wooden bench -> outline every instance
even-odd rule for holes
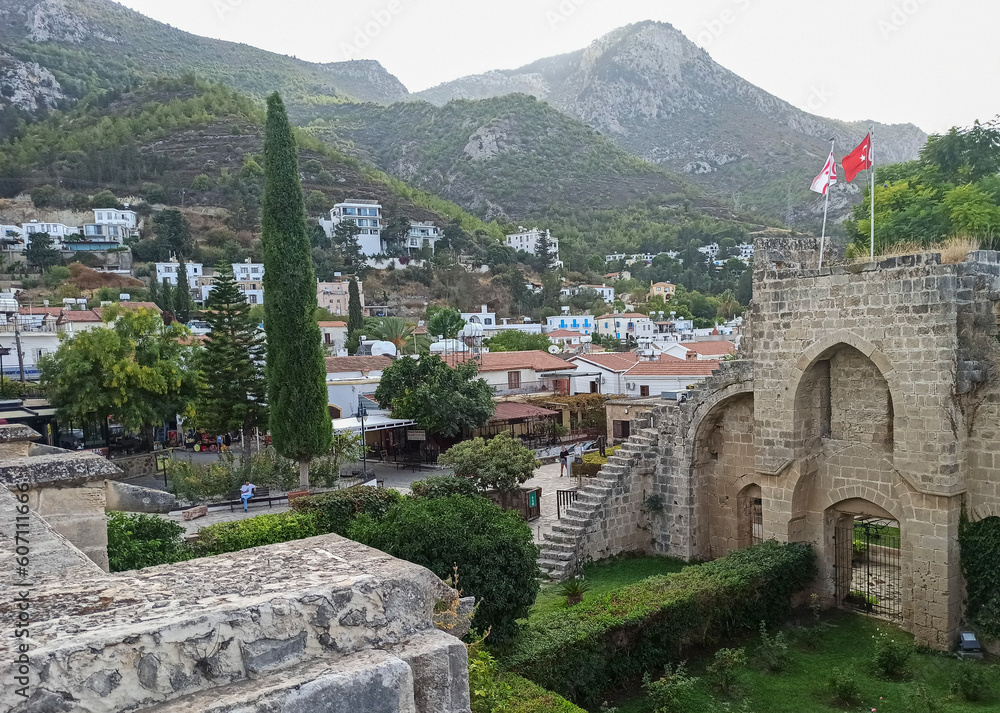
[[[257,487],[255,493],[248,501],[247,506],[248,508],[255,504],[261,504],[266,501],[270,508],[274,502],[279,502],[283,500],[288,501],[288,495],[271,495],[268,487]],[[242,501],[239,490],[234,490],[227,495],[227,500],[219,505],[230,505],[231,512],[235,510],[235,506],[239,505],[242,506]]]
[[[200,506],[196,506],[182,511],[182,516],[185,521],[191,520],[208,515],[208,505],[202,505]]]

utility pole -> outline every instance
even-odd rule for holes
[[[19,326],[19,320],[16,314],[14,318],[15,330],[15,339],[20,375],[20,380],[23,384],[26,380],[24,365],[24,356],[21,345]]]

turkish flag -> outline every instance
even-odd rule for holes
[[[869,133],[858,147],[847,156],[845,156],[842,162],[846,182],[851,182],[860,171],[872,168],[871,151],[871,136]]]

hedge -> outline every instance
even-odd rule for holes
[[[513,674],[501,674],[498,679],[509,686],[511,690],[510,696],[506,702],[507,706],[505,710],[509,713],[585,713],[587,712],[557,694],[547,690],[524,678]]]
[[[443,579],[450,578],[456,563],[458,568],[458,588],[463,595],[477,597],[477,607],[472,626],[481,631],[491,630],[489,641],[502,641],[513,635],[517,628],[516,620],[527,617],[539,589],[537,560],[539,551],[533,541],[532,530],[516,513],[502,510],[485,498],[477,497],[452,496],[437,498],[406,498],[393,507],[379,522],[368,513],[360,515],[352,522],[348,535],[352,539],[380,550],[395,557],[426,567]]]
[[[183,541],[184,527],[177,523],[149,514],[135,514],[114,511],[107,514],[108,551],[110,572],[128,571],[161,564],[168,564],[192,558],[193,554]]]
[[[816,575],[815,556],[810,546],[802,544],[779,544],[773,541],[733,553],[726,558],[686,568],[679,573],[653,577],[595,598],[592,602],[531,619],[509,645],[497,649],[504,667],[546,688],[576,700],[595,701],[605,691],[649,670],[658,669],[676,659],[686,645],[755,631],[762,620],[772,625],[782,620],[787,613],[792,595],[806,586]]]
[[[317,525],[316,517],[311,513],[284,512],[276,514],[264,514],[236,521],[219,523],[204,528],[199,531],[199,537],[191,545],[194,552],[200,557],[239,551],[244,549],[296,540],[322,534]]]
[[[423,480],[412,482],[410,486],[413,496],[434,498],[458,495],[473,497],[481,494],[474,480],[470,478],[451,475],[436,475]]]
[[[395,490],[388,488],[373,488],[369,486],[359,485],[344,489],[293,499],[291,503],[292,512],[312,515],[315,519],[316,525],[321,533],[335,533],[345,537],[352,520],[361,513],[367,513],[377,520],[382,518],[391,507],[402,500],[402,495]]]
[[[959,527],[959,540],[962,570],[966,586],[967,618],[980,629],[983,634],[992,638],[1000,638],[1000,568],[996,564],[1000,556],[1000,517],[993,516],[972,522],[963,510]]]

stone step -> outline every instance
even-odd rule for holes
[[[546,551],[567,552],[571,552],[575,551],[575,542],[556,542],[548,541],[543,546],[543,550]]]
[[[544,538],[546,545],[551,544],[564,544],[573,546],[578,542],[578,538],[564,533],[551,532],[545,534]]]
[[[584,529],[590,520],[585,515],[590,514],[579,510],[575,510],[572,506],[569,510],[563,514],[559,522],[561,525],[574,526]]]
[[[547,548],[541,552],[541,558],[550,561],[557,561],[566,562],[575,559],[575,553],[572,551],[557,551]]]
[[[584,528],[576,525],[563,524],[560,522],[554,525],[553,524],[552,532],[571,536],[577,538],[581,538],[585,532]]]
[[[590,492],[583,492],[578,495],[575,505],[583,503],[586,504],[599,505],[604,503],[607,499],[606,497]]]

